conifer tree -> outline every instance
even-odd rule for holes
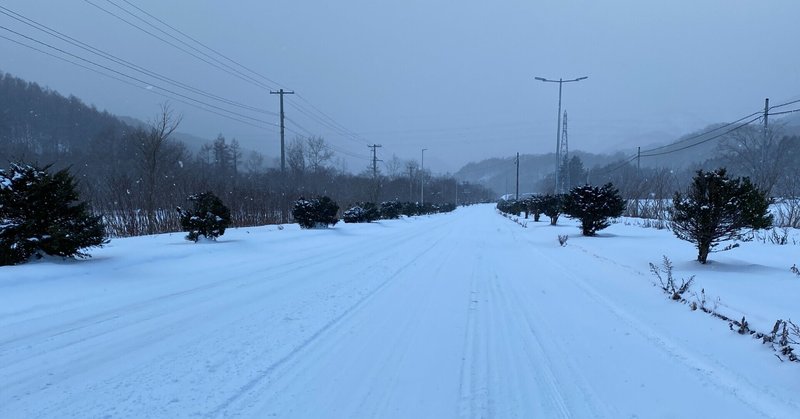
[[[621,216],[625,208],[625,201],[620,197],[619,192],[610,182],[601,187],[586,185],[573,188],[564,200],[564,213],[571,218],[578,218],[581,222],[581,228],[583,236],[595,236],[597,231],[607,228],[610,224],[609,218],[613,218]]]
[[[327,196],[307,200],[302,197],[295,202],[292,213],[293,217],[300,227],[305,229],[318,228],[325,228],[335,225],[338,221],[337,215],[339,210],[338,205]]]
[[[556,225],[560,215],[564,210],[564,206],[565,196],[560,194],[554,195],[549,194],[539,198],[538,203],[538,208],[542,213],[550,218],[550,225]],[[539,219],[535,216],[535,222]]]
[[[230,210],[224,205],[220,199],[211,192],[207,192],[189,196],[187,200],[193,203],[194,208],[191,210],[184,210],[180,207],[176,207],[180,217],[181,225],[184,230],[188,232],[186,239],[195,242],[202,236],[208,239],[215,240],[224,234],[225,230],[231,223],[231,219]]]
[[[678,238],[695,243],[698,249],[698,262],[705,264],[711,250],[722,241],[738,239],[742,229],[761,229],[770,227],[772,223],[772,215],[768,214],[769,199],[764,192],[755,187],[748,178],[729,179],[724,168],[709,172],[698,170],[685,196],[678,192],[674,196],[674,206],[672,220],[673,231]]]
[[[53,174],[49,173],[50,165],[43,168],[21,163],[12,163],[9,169],[0,170],[0,265],[10,265],[22,263],[33,257],[41,257],[47,255],[66,257],[90,257],[82,250],[91,247],[99,247],[108,242],[101,216],[93,215],[87,203],[80,201],[76,188],[76,182],[66,168]]]

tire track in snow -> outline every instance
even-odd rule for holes
[[[126,338],[122,340],[116,339],[103,344],[101,348],[94,346],[86,352],[81,352],[65,366],[73,369],[83,363],[96,369],[98,361],[102,362],[102,348],[113,349],[107,352],[107,358],[119,358],[119,353],[141,349],[127,347],[129,341],[141,342],[148,346],[157,344],[160,340],[159,336],[167,337],[172,332],[180,332],[181,327],[196,316],[192,308],[204,301],[219,302],[219,309],[231,304],[227,297],[230,294],[243,295],[249,302],[258,300],[258,294],[242,292],[242,288],[255,285],[261,285],[263,272],[253,271],[257,278],[253,280],[246,278],[226,278],[204,287],[196,287],[179,294],[202,299],[201,301],[183,299],[171,300],[166,305],[163,300],[170,297],[164,296],[118,308],[117,311],[130,310],[132,306],[138,309],[131,313],[122,312],[120,316],[114,316],[113,320],[125,320],[129,324],[115,324],[110,329],[94,335],[69,342],[57,348],[51,348],[47,351],[62,350],[66,347],[78,344],[88,344],[90,339],[95,339],[108,334],[112,334]],[[284,286],[292,286],[291,279],[281,280],[284,274],[309,263],[304,259],[282,264],[269,271],[269,276],[277,276]],[[331,264],[334,260],[351,254],[350,249],[346,248],[336,252],[322,252],[325,256],[315,260],[322,264]],[[396,237],[402,239],[413,238],[417,232],[412,229]],[[129,327],[146,330],[149,336],[124,331]],[[383,238],[367,241],[368,248],[381,248],[377,245]],[[450,223],[443,219],[432,226],[434,231]],[[35,361],[29,357],[30,349],[23,346],[22,349],[28,361]],[[392,257],[390,248],[382,248],[387,257]],[[207,311],[217,312],[213,307],[203,304]],[[75,333],[75,329],[57,335],[70,335]],[[226,285],[225,293],[220,293],[218,287]],[[153,303],[155,310],[147,307],[147,302]],[[271,288],[262,292],[273,292],[277,289]],[[185,314],[180,313],[184,308],[189,308]],[[138,317],[137,311],[146,318]],[[96,327],[89,323],[86,328]],[[347,283],[352,279],[348,279],[340,282]],[[331,248],[342,247],[335,244]],[[236,302],[250,304],[242,300]],[[57,339],[51,336],[44,339]],[[70,355],[78,353],[73,350]],[[154,326],[146,326],[149,322]],[[47,333],[39,333],[40,337]]]
[[[415,263],[419,257],[434,248],[442,241],[441,237],[426,247],[407,263],[403,265],[384,280],[375,288],[344,310],[291,349],[283,356],[265,368],[260,370],[234,393],[208,412],[207,417],[216,417],[227,414],[226,410],[244,397],[249,397],[249,393],[266,380],[277,370],[305,351],[310,345],[330,330],[334,328],[350,315],[361,309],[378,293],[383,290],[404,271]]]
[[[300,268],[308,265],[307,255],[301,255],[295,259],[266,271],[251,271],[253,275],[241,276],[237,278],[225,277],[199,286],[163,294],[137,302],[115,307],[98,313],[44,329],[0,341],[0,358],[7,352],[17,348],[7,346],[18,342],[18,348],[23,348],[30,355],[25,340],[47,340],[99,325],[133,315],[140,311],[147,310],[164,301],[170,301],[170,305],[164,304],[162,312],[171,312],[177,307],[187,306],[176,298],[191,296],[206,291],[210,291],[222,288],[228,288],[226,293],[237,293],[242,291],[238,288],[264,284],[264,277],[269,277],[271,282],[287,282],[286,275]],[[315,263],[324,264],[339,259],[350,254],[351,250],[334,244],[329,247],[334,251],[318,251],[324,256],[314,256]],[[262,261],[254,261],[238,265],[239,269],[250,266],[260,266]],[[109,330],[90,337],[99,337],[105,334],[119,330],[119,326],[110,325]],[[215,299],[220,297],[220,293],[211,293],[207,299]],[[414,238],[413,232],[404,235],[401,239]],[[65,316],[62,312],[51,317]],[[194,276],[191,272],[187,272],[185,276]],[[8,327],[19,326],[9,323]],[[70,343],[79,343],[85,339]],[[223,271],[227,268],[223,267],[219,269]],[[209,273],[204,269],[203,273]]]

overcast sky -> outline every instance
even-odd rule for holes
[[[288,140],[298,133],[324,136],[347,160],[350,171],[359,171],[368,164],[369,144],[381,144],[379,158],[419,159],[421,149],[426,147],[425,164],[435,171],[455,171],[468,161],[555,150],[558,85],[536,81],[535,76],[558,79],[588,76],[588,80],[564,85],[563,105],[569,114],[569,148],[605,152],[663,142],[711,123],[730,121],[760,109],[768,96],[773,104],[800,98],[800,1],[680,0],[657,2],[636,0],[572,1],[451,0],[356,1],[252,0],[3,0],[0,6],[130,62],[230,101],[226,104],[188,92],[104,60],[0,14],[0,25],[141,79],[132,86],[0,39],[0,70],[77,97],[111,113],[145,119],[151,118],[165,98],[156,94],[161,86],[250,118],[257,128],[171,100],[172,106],[184,116],[180,131],[211,139],[220,133],[269,156],[279,156],[278,98],[268,90],[283,87],[300,95],[287,96]],[[270,80],[238,70],[261,83],[246,82],[191,56],[97,8],[106,9],[182,47],[189,49],[117,7],[121,6],[147,20],[133,4]],[[354,135],[344,134],[319,122],[318,109]],[[62,55],[40,44],[0,29],[1,35]],[[257,108],[260,112],[234,107],[230,102]]]

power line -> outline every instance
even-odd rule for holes
[[[270,129],[267,127],[261,126],[227,115],[208,109],[202,107],[184,100],[153,90],[101,71],[54,54],[0,34],[0,39],[4,39],[23,47],[36,51],[40,53],[76,66],[101,75],[118,81],[133,87],[188,105],[207,112],[257,128],[264,129]]]
[[[137,29],[189,55],[214,67],[228,74],[267,90],[270,90],[269,86],[249,76],[243,75],[237,70],[232,71],[226,68],[221,65],[211,61],[176,44],[150,31],[101,6],[90,0],[83,0],[87,3]],[[118,7],[119,6],[107,0],[105,0]]]
[[[800,109],[796,109],[792,110],[773,113],[768,113],[769,116],[774,116],[792,113],[796,112],[800,112]]]
[[[781,104],[772,106],[767,109],[772,109],[786,106],[798,103],[800,103],[800,99],[795,100],[791,101]]]
[[[676,149],[668,151],[658,153],[644,154],[640,157],[652,157],[662,155],[669,154],[680,151],[697,146],[721,137],[726,135],[732,132],[742,128],[762,118],[759,116],[741,124],[722,133],[709,138],[705,139],[694,144],[689,145]]]
[[[151,83],[96,62],[69,52],[34,38],[0,25],[1,29],[33,42],[54,50],[66,55],[126,78],[161,90],[186,100],[190,101],[224,112],[226,112],[239,118],[248,120],[255,122],[275,126],[271,122],[252,117],[211,104],[200,100]],[[200,109],[209,110],[204,108]]]
[[[298,136],[299,138],[304,139],[315,136],[312,132],[299,124],[288,117],[285,117],[286,121],[291,122],[298,129],[304,132],[305,134],[288,126],[285,127],[287,131],[291,132]],[[345,149],[332,143],[328,142],[327,145],[335,151],[348,156],[351,157],[363,160],[369,160],[369,157],[355,153],[351,151]]]
[[[227,73],[254,84],[269,91],[271,87],[225,64],[192,46],[150,23],[140,16],[133,13],[111,0],[105,1],[162,33],[196,51],[223,65],[234,72],[234,74],[219,66],[159,36],[90,0],[83,0],[87,3],[139,30],[210,65]],[[366,140],[349,130],[319,109],[306,99],[298,95],[300,99],[322,116],[319,116],[299,105],[289,102],[294,107],[303,114],[319,123],[329,127],[341,134],[363,144],[369,144]],[[269,78],[254,71],[244,66],[203,44],[190,36],[168,24],[163,20],[137,7],[128,1],[123,1],[154,20],[195,42],[223,58],[272,83],[280,85]]]
[[[681,139],[677,142],[647,150],[644,150],[643,153],[651,153],[651,152],[668,148],[675,146],[677,144],[690,141],[695,139],[700,138],[712,133],[736,124],[746,119],[754,116],[759,114],[759,119],[762,112],[758,111],[750,114],[735,121],[731,122],[701,133],[697,134]]]
[[[122,1],[156,21],[204,48],[245,70],[263,79],[280,87],[284,87],[279,83],[255,71],[214,49],[193,37],[178,29],[139,7],[127,0]]]
[[[277,115],[276,113],[237,102],[191,86],[153,71],[121,58],[83,42],[36,21],[4,7],[0,5],[0,13],[31,27],[93,54],[114,62],[122,66],[165,82],[171,85],[187,90],[205,97],[219,101],[227,104],[233,106],[259,113],[273,115]]]
[[[288,101],[289,105],[302,114],[323,126],[332,130],[336,133],[352,141],[362,144],[368,144],[368,142],[362,138],[350,132],[343,128],[341,128],[333,123],[327,121],[312,113],[306,109],[291,101]]]

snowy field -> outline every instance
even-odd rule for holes
[[[581,237],[574,221],[562,219],[559,226],[529,222],[527,229],[496,213],[492,204],[457,209],[448,214],[356,225],[340,224],[329,230],[300,231],[296,226],[231,229],[216,243],[190,243],[179,234],[117,239],[84,261],[45,261],[0,269],[0,418],[213,418],[217,417],[290,418],[691,418],[800,418],[800,364],[780,361],[766,344],[730,331],[725,322],[667,299],[655,285],[647,263],[660,263],[664,254],[674,262],[677,278],[697,275],[693,291],[704,290],[722,313],[735,318],[746,316],[754,329],[769,331],[777,318],[800,320],[800,278],[788,270],[800,260],[797,244],[782,246],[751,242],[729,252],[712,254],[708,265],[697,265],[694,245],[676,239],[671,232],[617,223],[594,238]],[[569,234],[567,245],[560,248],[557,235]]]

